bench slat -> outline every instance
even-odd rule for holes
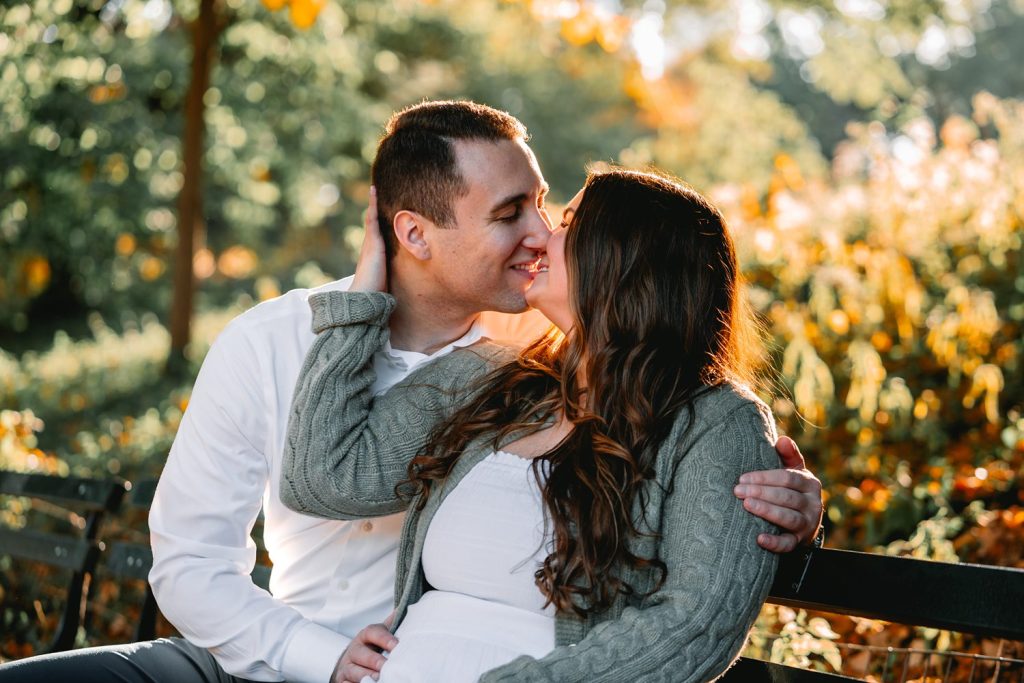
[[[97,542],[27,529],[16,530],[0,526],[0,554],[7,554],[12,556],[74,571],[79,571],[89,568],[94,562],[100,548]]]
[[[138,481],[133,484],[128,502],[130,506],[138,508],[149,508],[152,503],[158,479],[144,479]]]
[[[1014,640],[1024,640],[1024,570],[967,564],[955,564],[828,549],[814,550],[801,584],[806,553],[793,553],[783,557],[768,601],[793,607],[818,610]]]
[[[146,581],[152,564],[152,556],[151,549],[145,545],[123,542],[111,542],[104,564],[105,568],[115,576]]]
[[[145,545],[125,542],[112,542],[109,547],[104,564],[107,570],[117,576],[132,579],[147,581],[149,572],[152,566],[152,555],[151,548]],[[257,564],[252,571],[251,576],[254,584],[263,589],[268,591],[271,568],[266,566]]]
[[[114,491],[119,485],[123,493],[123,486],[108,480],[96,480],[72,477],[58,477],[46,475],[0,471],[0,495],[22,496],[45,500],[70,508],[93,511],[107,509],[120,500],[113,500]]]

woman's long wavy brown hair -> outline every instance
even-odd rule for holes
[[[629,539],[652,532],[639,529],[632,510],[645,504],[645,482],[652,478],[657,449],[671,429],[680,410],[689,406],[700,392],[729,380],[751,381],[757,358],[757,333],[744,303],[734,246],[721,214],[705,198],[685,185],[654,174],[616,170],[589,175],[582,198],[566,231],[565,256],[574,326],[563,336],[554,332],[528,346],[516,360],[492,372],[482,383],[477,399],[455,412],[435,430],[424,453],[410,463],[410,482],[425,495],[446,478],[470,442],[483,437],[498,447],[514,434],[540,427],[552,416],[564,415],[573,428],[562,442],[533,461],[535,473],[544,475],[543,495],[553,537],[553,549],[536,573],[537,585],[558,611],[584,615],[605,610],[618,595],[637,592],[623,578],[623,568],[653,572],[654,591],[664,583],[667,568],[657,557],[639,557],[630,550]]]

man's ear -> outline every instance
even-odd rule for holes
[[[400,210],[395,215],[393,220],[394,232],[400,246],[416,258],[420,260],[430,260],[430,249],[425,237],[426,232],[432,225],[429,220],[417,212],[406,210]]]

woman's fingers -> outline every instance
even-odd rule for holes
[[[368,206],[364,216],[364,227],[365,233],[363,246],[363,250],[367,250],[368,245],[372,251],[383,250],[384,246],[379,224],[378,219],[378,208],[376,188],[371,185]]]
[[[354,279],[350,287],[351,291],[363,291],[367,292],[386,291],[387,287],[387,256],[386,247],[379,226],[376,188],[371,187],[368,207],[364,219],[364,237],[357,264]]]
[[[360,640],[364,644],[388,651],[392,650],[398,643],[398,641],[385,624],[373,624],[362,630]]]
[[[365,645],[359,644],[351,649],[347,664],[350,666],[354,665],[374,671],[378,671],[385,664],[386,660],[380,652]]]
[[[381,667],[385,664],[386,660],[381,651],[391,651],[399,642],[384,624],[373,624],[361,630],[351,642],[343,655],[339,671],[344,683],[359,683],[364,677],[369,676],[376,680]]]
[[[344,677],[344,683],[361,683],[365,677],[370,677],[374,680],[379,679],[379,671],[365,668],[353,664],[349,664],[343,669],[342,673]]]

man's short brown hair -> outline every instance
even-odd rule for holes
[[[393,115],[385,127],[385,135],[380,141],[371,173],[372,180],[377,192],[379,224],[390,257],[398,251],[392,223],[395,215],[400,210],[415,211],[440,226],[452,226],[455,219],[451,200],[468,192],[468,186],[459,171],[453,141],[458,140],[478,140],[491,141],[528,139],[526,127],[513,116],[485,105],[464,101],[430,101],[409,107]]]

